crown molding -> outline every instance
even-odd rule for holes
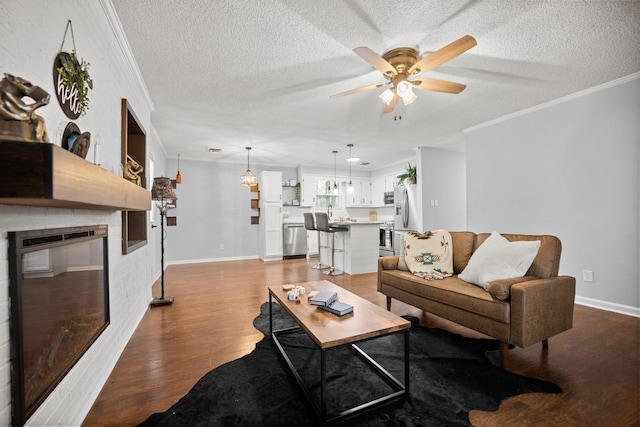
[[[120,49],[123,54],[131,72],[135,79],[136,85],[140,91],[140,95],[147,103],[149,110],[153,111],[155,107],[145,82],[140,71],[123,29],[111,0],[99,0],[99,3],[102,8],[112,30]]]
[[[467,128],[462,131],[464,134],[497,124],[505,121],[531,113],[537,111],[561,104],[568,101],[579,98],[632,81],[640,78],[640,71],[632,74],[580,91],[565,96],[545,103],[541,104],[510,114]]]

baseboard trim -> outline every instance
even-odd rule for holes
[[[204,263],[213,262],[234,261],[245,260],[258,259],[258,256],[253,256],[235,257],[213,258],[206,259],[186,260],[182,260],[167,262],[166,265],[180,265],[185,264]]]
[[[577,304],[591,307],[604,310],[640,318],[640,308],[604,301],[585,297],[575,296],[575,303]]]

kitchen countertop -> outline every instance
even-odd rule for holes
[[[382,224],[385,222],[383,221],[359,221],[355,222],[351,221],[335,221],[330,223],[331,225],[342,226],[348,226],[369,225],[377,225]]]

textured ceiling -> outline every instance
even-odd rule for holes
[[[269,165],[297,165],[333,167],[332,149],[338,151],[339,163],[348,156],[347,144],[354,144],[353,153],[370,165],[354,165],[354,169],[372,170],[412,157],[417,146],[461,147],[463,129],[640,71],[640,1],[552,1],[302,0],[112,0],[155,106],[151,118],[169,157],[236,162],[246,162],[245,146],[252,146],[251,162]],[[377,98],[384,88],[330,100],[329,95],[387,80],[351,50],[363,45],[380,54],[400,46],[416,47],[423,56],[467,34],[477,38],[477,46],[423,76],[467,84],[467,89],[456,95],[415,90],[419,99],[405,108],[400,101],[394,112],[383,116],[382,102]],[[207,148],[220,148],[220,153],[209,153]]]

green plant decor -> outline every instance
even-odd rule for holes
[[[93,88],[93,83],[88,71],[89,63],[77,57],[75,50],[67,55],[60,55],[61,67],[57,68],[63,80],[63,84],[68,88],[72,88],[74,84],[77,89],[77,100],[80,107],[81,114],[85,115],[89,105],[88,91]]]
[[[301,184],[302,183],[298,182],[295,187],[295,200],[300,200],[301,190]]]
[[[396,177],[400,180],[400,184],[404,185],[406,183],[412,184],[416,184],[417,182],[417,173],[416,166],[411,166],[409,162],[407,167],[403,173]]]

